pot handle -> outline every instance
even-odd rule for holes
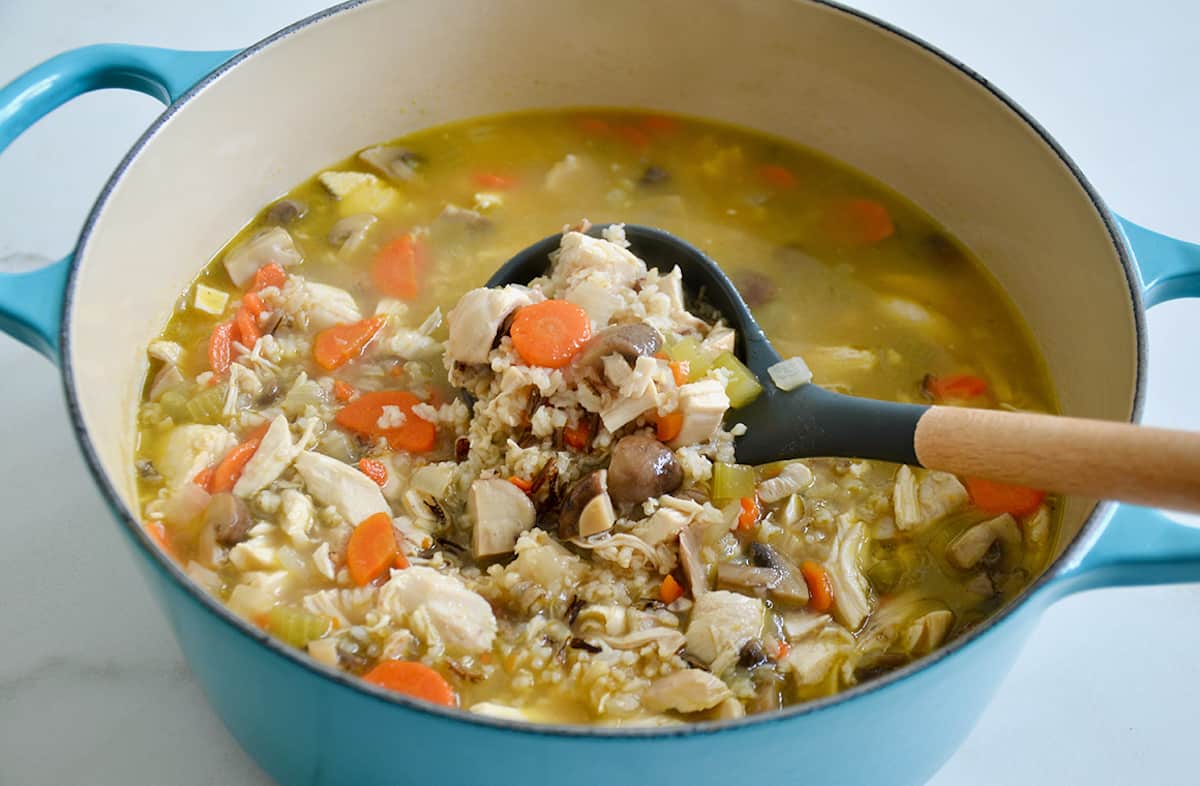
[[[1120,504],[1091,549],[1056,582],[1061,590],[1068,593],[1099,587],[1176,583],[1200,581],[1200,527],[1180,523],[1155,510]],[[1149,307],[1176,298],[1200,296],[1200,246],[1154,232],[1117,216],[1117,221],[1134,255],[1145,302]]]
[[[62,53],[29,70],[0,89],[0,153],[34,123],[74,97],[93,90],[123,88],[145,93],[169,105],[237,51],[186,51],[117,44],[104,44],[84,47]],[[54,361],[58,359],[60,319],[71,260],[71,255],[38,270],[16,273],[0,269],[0,329]]]

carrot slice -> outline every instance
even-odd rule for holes
[[[648,147],[651,143],[651,139],[648,133],[640,128],[633,126],[617,126],[614,130],[615,134],[626,144],[630,147],[636,150],[642,150]]]
[[[351,534],[346,547],[346,564],[351,580],[358,586],[364,586],[383,574],[393,563],[399,550],[391,517],[386,512],[379,512],[367,518],[357,525]]]
[[[684,593],[684,589],[674,577],[668,574],[663,580],[659,592],[660,599],[663,603],[668,605],[682,597]]]
[[[578,451],[583,451],[587,450],[591,443],[594,435],[593,434],[592,424],[590,420],[585,419],[573,426],[568,426],[563,429],[563,440],[566,445],[571,448]]]
[[[994,514],[1009,513],[1015,516],[1025,515],[1034,512],[1042,503],[1046,496],[1044,491],[977,478],[964,478],[964,483],[974,505],[985,512]]]
[[[374,259],[371,273],[373,282],[379,291],[385,295],[406,300],[414,300],[418,294],[418,277],[425,264],[425,245],[408,233],[397,238],[379,250]]]
[[[256,272],[249,291],[252,292],[257,292],[268,287],[281,288],[286,281],[287,275],[283,267],[276,263],[272,262],[259,268]]]
[[[354,397],[357,392],[353,386],[341,380],[335,380],[333,384],[333,392],[336,400],[342,403],[348,402]]]
[[[249,307],[244,304],[236,312],[235,323],[240,343],[249,349],[253,349],[260,337],[256,316]]]
[[[683,416],[681,412],[676,411],[667,414],[660,417],[656,425],[656,436],[660,442],[669,442],[677,437],[681,431],[683,423]]]
[[[825,612],[832,608],[833,598],[832,586],[827,572],[821,564],[811,560],[805,560],[801,565],[801,571],[809,591],[810,597],[808,605],[813,611]]]
[[[894,226],[889,212],[884,205],[874,200],[859,198],[838,201],[828,207],[823,215],[823,228],[827,235],[836,243],[847,246],[856,247],[873,245],[891,236],[894,232]]]
[[[381,662],[363,677],[366,681],[384,688],[436,704],[452,707],[457,705],[457,697],[453,689],[444,677],[429,667],[417,662],[394,660],[387,660]]]
[[[791,647],[790,643],[786,641],[780,641],[778,647],[775,659],[777,661],[783,660],[790,653]]]
[[[514,187],[517,183],[517,179],[514,177],[492,172],[482,172],[474,175],[473,179],[476,184],[484,188],[496,190],[508,190]]]
[[[746,531],[752,529],[754,525],[758,522],[761,513],[759,504],[756,496],[748,496],[740,499],[740,509],[737,527],[739,530]]]
[[[222,375],[228,370],[231,362],[231,344],[234,325],[231,321],[217,325],[214,329],[209,340],[208,349],[209,366],[215,374]]]
[[[211,466],[199,471],[192,479],[193,483],[211,493],[212,491],[212,480],[215,468]]]
[[[987,393],[988,387],[987,381],[974,375],[962,374],[939,376],[926,376],[924,383],[925,390],[935,399],[940,401],[949,400],[965,400],[981,397]]]
[[[690,371],[690,363],[687,361],[671,361],[669,365],[675,384],[680,387],[687,383]]]
[[[780,189],[790,189],[795,187],[797,181],[795,176],[788,168],[775,164],[767,164],[759,167],[757,173],[760,178],[770,186]]]
[[[379,391],[364,393],[341,409],[335,416],[335,423],[349,430],[369,437],[384,437],[393,449],[417,453],[430,451],[436,442],[436,428],[434,424],[419,417],[411,409],[422,401],[408,391]],[[394,411],[385,412],[385,407],[395,407],[399,412],[400,418],[393,417],[394,424],[389,424],[389,415],[394,416]],[[382,418],[384,425],[379,425]]]
[[[210,493],[218,493],[231,491],[240,477],[246,465],[256,452],[270,424],[265,424],[251,433],[245,440],[230,450],[218,464],[213,471],[209,488]]]
[[[523,492],[527,494],[532,490],[533,485],[531,480],[524,479],[514,475],[508,478],[509,482],[511,483]]]
[[[373,339],[385,322],[385,316],[378,316],[355,323],[335,325],[317,334],[313,348],[314,361],[326,371],[332,371],[359,356],[369,342]]]
[[[575,126],[581,131],[589,135],[596,136],[604,136],[610,133],[611,129],[607,121],[598,118],[590,117],[579,117],[574,122]]]
[[[386,486],[388,479],[388,471],[386,465],[379,461],[368,458],[362,458],[358,464],[360,471],[381,487]]]
[[[649,115],[641,119],[640,125],[644,130],[653,135],[667,135],[673,133],[678,130],[679,122],[676,118],[659,115]]]
[[[255,317],[260,316],[266,308],[260,296],[254,292],[247,292],[242,299],[242,306],[249,310]]]
[[[517,353],[526,364],[551,368],[561,368],[569,363],[591,336],[590,318],[583,309],[571,302],[560,300],[548,300],[521,308],[516,313],[510,329],[510,336]]]

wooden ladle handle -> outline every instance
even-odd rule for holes
[[[919,418],[914,439],[915,454],[923,466],[965,476],[972,476],[1088,498],[1111,499],[1156,507],[1200,512],[1200,433],[1086,419],[1013,412],[932,406]]]

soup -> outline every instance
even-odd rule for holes
[[[197,583],[247,620],[323,663],[417,698],[495,716],[531,721],[655,725],[738,717],[834,693],[926,655],[996,611],[1044,567],[1057,530],[1057,501],[1040,492],[879,462],[821,457],[750,468],[736,464],[737,409],[773,380],[755,380],[733,355],[733,331],[684,297],[678,272],[650,270],[627,248],[620,222],[659,226],[693,242],[724,266],[783,356],[799,358],[781,384],[810,383],[881,399],[1055,411],[1042,361],[1016,312],[976,260],[918,209],[859,174],[779,139],[699,120],[621,110],[526,112],[430,129],[366,150],[318,174],[266,208],[201,271],[154,343],[140,411],[136,465],[147,530]],[[479,288],[513,252],[567,227],[551,273],[526,287]],[[619,225],[589,231],[588,220]]]

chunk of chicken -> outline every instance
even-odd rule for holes
[[[947,559],[958,568],[966,570],[972,568],[980,562],[995,543],[1000,542],[1005,551],[1006,562],[1015,562],[1014,557],[1021,544],[1021,533],[1012,515],[1006,513],[970,527],[951,540],[946,549]]]
[[[585,183],[589,179],[602,176],[601,168],[587,158],[573,154],[567,154],[563,159],[555,163],[550,169],[545,177],[543,185],[546,190],[552,193],[565,194]]]
[[[390,517],[391,511],[378,485],[364,474],[353,467],[328,456],[310,451],[304,451],[295,460],[295,465],[311,495],[323,505],[332,505],[349,524],[356,525],[377,513],[387,513]]]
[[[925,597],[917,591],[910,591],[887,597],[882,601],[865,628],[860,632],[856,646],[862,656],[860,666],[869,668],[879,663],[886,663],[898,652],[908,656],[927,654],[943,642],[953,626],[954,614],[939,601]]]
[[[649,519],[633,528],[631,533],[652,546],[656,546],[673,538],[687,526],[693,517],[679,510],[661,506]]]
[[[843,629],[825,619],[822,623],[811,628],[802,636],[791,642],[788,655],[784,659],[783,668],[790,673],[794,686],[803,697],[804,689],[824,682],[832,669],[840,663],[848,664],[855,653],[855,645],[853,637]]]
[[[601,281],[589,277],[576,282],[563,295],[563,299],[573,303],[584,309],[592,323],[593,329],[598,329],[607,324],[612,316],[623,304],[621,297]]]
[[[513,553],[519,535],[533,526],[536,515],[535,508],[527,495],[507,479],[476,479],[471,485],[468,495],[468,515],[473,522],[472,541],[472,550],[476,559],[484,559]]]
[[[272,422],[254,454],[246,464],[241,475],[233,489],[234,494],[240,497],[249,497],[261,490],[278,478],[295,458],[297,453],[286,417],[280,413]]]
[[[720,425],[723,417],[731,404],[721,383],[711,378],[686,384],[679,388],[679,411],[682,415],[682,424],[679,434],[668,444],[673,449],[709,440]]]
[[[379,605],[397,618],[422,610],[443,641],[447,655],[474,654],[490,650],[497,631],[497,622],[491,607],[483,597],[467,588],[460,579],[425,566],[413,566],[395,573],[381,589],[379,595]]]
[[[238,443],[236,437],[224,427],[213,425],[185,424],[171,430],[153,463],[163,477],[168,488],[177,488],[190,481],[200,471],[216,463]]]
[[[657,361],[653,357],[639,356],[631,373],[620,383],[617,395],[611,403],[600,411],[600,418],[609,432],[615,432],[635,419],[642,414],[657,406],[657,391],[653,376],[657,366]],[[625,361],[617,359],[623,365]]]
[[[711,673],[698,669],[685,669],[658,679],[642,694],[642,706],[653,712],[664,712],[670,710],[687,713],[702,711],[713,707],[733,696],[727,684]]]
[[[555,266],[555,276],[565,281],[584,271],[594,271],[606,275],[612,287],[626,287],[646,275],[646,265],[627,249],[605,238],[595,238],[573,230],[563,235],[559,249],[551,255]]]
[[[922,614],[914,619],[905,629],[902,638],[903,647],[912,655],[921,655],[926,654],[941,645],[952,627],[954,620],[954,613],[948,609],[936,609]]]
[[[356,322],[362,319],[362,315],[353,296],[345,290],[329,285],[308,281],[300,277],[290,277],[282,287],[278,300],[279,304],[285,312],[303,321],[312,330],[319,331],[336,325]]]
[[[290,234],[281,227],[275,226],[257,233],[227,253],[224,259],[224,265],[232,281],[240,288],[244,288],[254,276],[258,269],[273,262],[285,268],[303,263],[303,259],[296,247]]]
[[[296,546],[303,546],[311,542],[308,531],[314,520],[314,511],[312,502],[306,495],[295,489],[287,488],[280,493],[280,526]]]
[[[736,661],[742,648],[747,642],[760,636],[762,631],[765,609],[763,601],[728,591],[718,590],[705,593],[696,599],[686,633],[687,651],[711,667],[712,672],[719,674]]]
[[[485,363],[501,327],[507,317],[517,309],[545,299],[539,292],[519,285],[509,285],[502,288],[477,288],[465,293],[447,316],[449,336],[446,347],[447,356],[454,361],[469,364]]]
[[[954,475],[938,471],[916,470],[908,466],[901,466],[896,475],[893,493],[893,507],[896,526],[904,531],[935,523],[947,515],[960,509],[969,501],[969,495],[965,487]]]
[[[716,324],[701,343],[701,348],[711,355],[715,355],[725,352],[734,352],[736,345],[736,332],[723,324]]]
[[[553,593],[573,592],[585,569],[583,561],[577,556],[549,537],[545,531],[535,529],[523,533],[518,539],[515,549],[518,558],[509,566],[509,570],[514,571],[525,579]]]
[[[866,538],[865,526],[860,522],[847,523],[843,520],[840,524],[832,546],[830,561],[826,566],[834,600],[833,615],[846,628],[853,631],[859,628],[870,612],[871,605],[868,590],[869,584],[861,572],[860,557]]]

